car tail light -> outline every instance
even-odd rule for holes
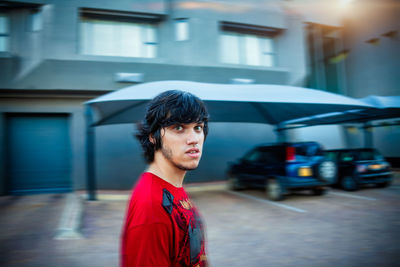
[[[295,161],[295,147],[287,147],[286,150],[286,161]]]
[[[365,165],[357,165],[357,171],[361,173],[367,171],[367,166]]]
[[[298,176],[303,177],[307,176],[311,176],[313,175],[312,173],[312,169],[308,166],[303,166],[299,168],[298,171]]]

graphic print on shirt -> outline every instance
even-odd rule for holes
[[[204,240],[203,227],[200,217],[197,213],[189,199],[176,200],[172,194],[167,190],[163,188],[163,207],[168,212],[183,234],[181,240],[179,241],[181,249],[178,254],[177,262],[183,266],[203,266],[205,262]]]

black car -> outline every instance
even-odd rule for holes
[[[325,186],[335,183],[337,170],[334,162],[327,160],[321,146],[315,142],[299,142],[295,143],[285,143],[261,145],[254,148],[247,153],[235,163],[230,164],[227,172],[230,187],[233,191],[250,187],[260,187],[265,189],[269,199],[274,200],[281,200],[289,190],[308,189],[312,189],[316,195],[321,195],[325,193]]]
[[[348,191],[356,191],[361,185],[368,184],[375,184],[381,187],[385,187],[391,184],[392,178],[392,173],[390,169],[390,165],[380,153],[376,149],[370,148],[362,148],[358,149],[346,149],[328,150],[326,151],[328,158],[336,162],[338,166],[338,179],[336,185]]]

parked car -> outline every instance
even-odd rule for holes
[[[250,187],[260,187],[265,189],[269,199],[277,201],[283,199],[285,194],[292,190],[312,189],[315,195],[321,195],[325,193],[326,186],[336,182],[336,165],[333,161],[327,160],[320,144],[313,142],[299,142],[295,143],[284,143],[260,145],[254,148],[247,153],[235,163],[231,163],[227,172],[230,188],[233,190],[238,190]]]
[[[392,180],[392,173],[390,169],[390,165],[380,153],[376,149],[370,148],[362,148],[358,149],[346,149],[328,150],[326,151],[328,158],[336,162],[338,166],[338,177],[336,185],[348,191],[356,191],[361,185],[368,184],[375,184],[381,187],[385,187],[391,184]]]

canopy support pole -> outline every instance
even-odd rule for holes
[[[283,124],[278,124],[276,127],[275,131],[277,135],[277,142],[281,143],[286,142],[287,142],[287,133],[285,127],[285,125]]]
[[[373,146],[373,137],[372,126],[371,124],[367,122],[368,123],[364,123],[363,127],[364,137],[364,147],[368,148],[372,148]]]
[[[88,200],[97,200],[96,193],[96,186],[95,163],[95,130],[93,125],[92,127],[93,121],[93,116],[92,111],[89,105],[85,105],[86,130],[86,150],[87,170],[86,174],[87,178],[87,192]]]

